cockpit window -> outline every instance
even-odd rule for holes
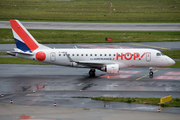
[[[161,55],[166,55],[162,53],[161,53]]]
[[[165,54],[161,53],[157,53],[156,56],[163,56]]]
[[[156,56],[161,56],[161,53],[157,53]]]

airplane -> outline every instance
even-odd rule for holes
[[[18,20],[10,20],[10,22],[12,30],[16,45],[17,48],[14,48],[14,51],[7,51],[7,54],[14,56],[31,60],[38,61],[45,63],[57,65],[64,66],[80,68],[90,68],[89,75],[90,76],[95,76],[95,73],[96,69],[102,71],[109,73],[119,73],[119,70],[123,68],[132,67],[149,67],[150,71],[148,74],[153,75],[152,67],[161,67],[170,66],[175,64],[175,61],[169,57],[165,55],[159,51],[154,49],[99,49],[82,49],[76,48],[68,49],[70,48],[64,49],[53,49],[46,46],[38,43],[35,39],[27,30]]]

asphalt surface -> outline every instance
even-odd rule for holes
[[[149,42],[133,43],[93,43],[89,44],[85,43],[71,44],[42,44],[45,45],[51,48],[57,48],[55,49],[66,48],[72,48],[76,46],[78,48],[83,48],[96,49],[100,48],[104,49],[108,48],[117,49],[122,49],[126,48],[126,49],[143,48],[149,48],[156,49],[161,51],[168,50],[176,50],[180,49],[180,42],[178,41],[176,42]],[[15,47],[16,49],[16,44],[0,44],[0,52],[6,52],[14,49]]]
[[[65,30],[105,30],[112,31],[110,30],[117,31],[180,31],[180,23],[84,23],[66,22],[27,22],[21,21],[24,26],[26,26],[27,29],[48,29]],[[0,28],[10,28],[10,22],[8,21],[0,21]]]
[[[96,71],[96,77],[90,78],[88,74],[89,69],[78,69],[58,66],[50,65],[16,65],[0,64],[0,93],[6,95],[0,99],[0,102],[5,103],[9,103],[11,99],[15,102],[13,104],[27,105],[30,106],[53,106],[54,103],[57,103],[57,106],[64,107],[90,108],[107,109],[111,109],[143,111],[148,111],[155,112],[161,107],[153,105],[134,104],[111,102],[105,102],[92,100],[89,98],[72,98],[75,97],[96,97],[101,96],[124,97],[151,97],[160,98],[166,96],[171,95],[175,98],[180,98],[180,82],[179,69],[165,68],[157,68],[153,78],[147,76],[140,78],[145,75],[149,72],[148,68],[132,68],[130,71],[129,68],[122,69],[120,73],[115,75],[105,73],[100,71]],[[159,79],[156,77],[163,75],[168,72],[172,72],[172,71],[178,75],[173,75],[179,78],[177,79]],[[180,108],[172,107],[168,108],[163,108],[161,112],[176,113],[180,113]],[[165,77],[169,77],[168,73]],[[34,90],[37,93],[33,93]]]
[[[179,76],[179,69],[163,68],[157,68],[153,78],[147,76],[138,80],[137,79],[148,73],[148,68],[142,68],[122,69],[120,73],[113,78],[111,74],[107,77],[108,74],[100,71],[96,71],[96,77],[90,78],[88,75],[88,69],[79,69],[50,65],[36,65],[0,64],[0,94],[4,94],[4,97],[0,97],[0,118],[4,120],[26,118],[49,120],[82,120],[86,119],[89,120],[93,119],[100,120],[104,119],[109,120],[125,119],[127,120],[138,119],[147,120],[151,119],[168,120],[170,119],[175,120],[179,120],[180,114],[180,107],[175,107],[161,108],[158,106],[153,105],[135,104],[112,102],[105,102],[92,100],[89,98],[76,98],[79,97],[96,97],[101,96],[124,97],[153,97],[157,98],[171,95],[175,98],[180,97],[180,79],[155,79],[160,75],[164,75],[170,71],[178,74],[173,76]],[[162,109],[160,113],[157,112],[158,109]],[[56,107],[54,107],[54,103],[56,103]],[[165,75],[168,77],[169,73]],[[10,102],[12,100],[12,105]]]
[[[0,107],[4,109],[0,109],[0,116],[2,120],[13,120],[20,119],[24,120],[26,117],[26,119],[37,120],[117,120],[121,119],[126,120],[152,120],[150,119],[159,120],[179,120],[180,116],[180,114],[161,113],[153,112],[149,112],[129,111],[120,110],[104,109],[96,109],[78,108],[74,108],[54,107],[44,106],[38,107],[40,106],[35,106],[17,105],[0,103]]]
[[[80,96],[87,97],[105,96],[120,97],[154,97],[158,98],[171,95],[175,98],[180,98],[180,69],[164,68],[156,68],[153,78],[151,78],[146,74],[149,72],[148,68],[132,68],[131,70],[128,68],[122,69],[120,73],[115,75],[108,74],[97,70],[96,73],[96,77],[90,78],[88,76],[89,69],[82,69],[68,68],[59,66],[47,65],[16,65],[0,64],[0,94],[4,94],[4,97],[0,97],[0,118],[4,120],[23,118],[27,117],[35,119],[68,120],[83,120],[85,119],[90,120],[94,119],[101,120],[116,120],[121,118],[129,120],[132,119],[141,119],[145,120],[152,119],[160,119],[164,120],[175,119],[179,120],[180,114],[180,107],[161,108],[161,113],[156,113],[160,106],[134,104],[111,102],[105,102],[92,100],[89,98],[75,98]],[[155,24],[141,23],[82,23],[38,22],[21,22],[28,29],[46,29],[79,30],[99,30],[148,31],[180,31],[180,23],[159,23]],[[152,48],[160,50],[171,50],[180,48],[180,42],[157,42],[153,43],[116,43],[108,44],[110,43],[100,44],[47,44],[47,46],[54,48],[71,48],[75,46],[79,48],[147,48]],[[0,52],[6,52],[15,48],[15,44],[0,44]],[[0,28],[10,28],[10,24],[9,21],[0,21]],[[9,104],[10,100],[12,100],[15,105]],[[52,107],[56,103],[57,107]],[[31,91],[37,91],[34,93]]]
[[[152,79],[146,74],[150,73],[148,68],[132,68],[131,70],[128,68],[122,69],[120,73],[115,75],[108,74],[97,70],[96,73],[96,77],[89,78],[88,73],[89,69],[78,69],[59,66],[49,65],[15,65],[1,64],[0,67],[0,92],[6,96],[8,96],[1,99],[0,98],[0,102],[7,103],[13,98],[14,104],[28,105],[33,106],[51,106],[55,102],[62,107],[73,107],[93,109],[95,108],[102,109],[113,109],[126,110],[147,111],[156,112],[159,107],[160,106],[132,104],[111,102],[105,102],[91,100],[90,98],[71,98],[80,96],[87,97],[110,96],[125,97],[154,97],[159,98],[170,95],[173,95],[174,98],[180,98],[180,75],[179,69],[169,68],[157,68],[153,71],[156,71]],[[52,48],[72,48],[75,46],[79,48],[94,48],[92,49],[101,48],[115,48],[113,49],[122,48],[153,48],[161,50],[165,50],[180,49],[180,42],[158,42],[154,43],[148,42],[150,43],[114,43],[110,44],[106,43],[96,44],[45,44]],[[0,44],[0,51],[6,51],[11,50],[17,46],[14,44]],[[180,113],[180,108],[170,107],[172,108],[163,108],[162,112],[176,113]],[[173,74],[169,76],[169,72],[173,72]],[[33,94],[32,91],[37,91],[37,93]]]

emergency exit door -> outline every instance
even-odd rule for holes
[[[53,53],[50,53],[50,58],[53,63],[56,59],[56,55],[55,52],[51,52]]]
[[[146,61],[149,62],[151,61],[151,54],[152,53],[148,52],[146,54]]]

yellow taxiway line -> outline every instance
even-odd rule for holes
[[[133,45],[148,47],[153,48],[166,49],[164,50],[169,49],[171,48],[169,48],[156,46],[147,45],[135,43],[129,43]]]
[[[149,75],[150,74],[147,74],[143,76],[136,79],[137,80],[139,80]],[[155,70],[155,71],[152,72],[154,73],[158,71],[159,70]]]

